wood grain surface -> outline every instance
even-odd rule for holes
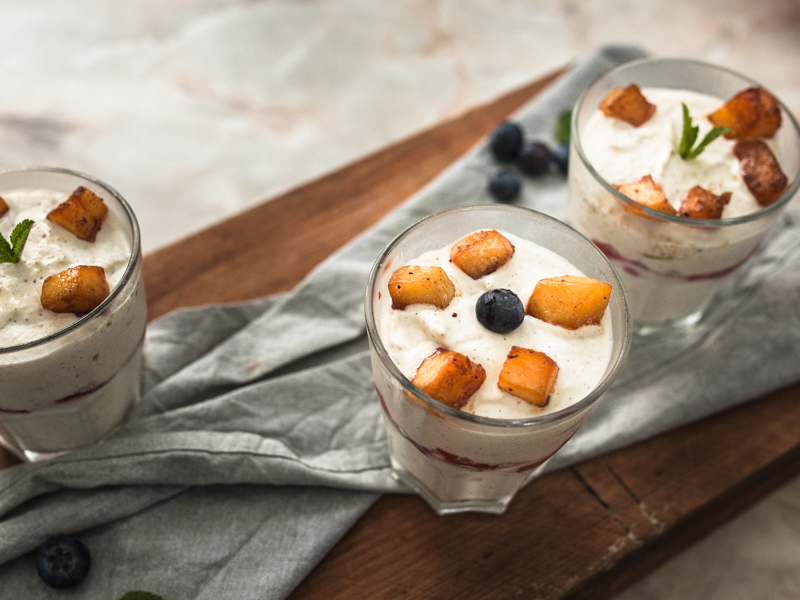
[[[416,599],[609,598],[800,471],[800,386],[792,388],[647,441],[539,479],[521,492],[503,517],[474,514],[438,518],[418,497],[386,496],[377,503],[292,594],[292,600],[412,598]],[[145,258],[145,278],[151,319],[179,307],[248,299],[290,289],[318,263],[432,179],[508,115],[552,81],[556,73],[443,124],[419,134]],[[0,469],[14,460],[3,454]]]

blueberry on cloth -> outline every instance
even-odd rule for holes
[[[486,292],[479,297],[476,304],[476,318],[484,327],[496,333],[505,334],[514,330],[522,324],[524,317],[524,309],[521,301],[515,293],[506,289],[495,289]]]
[[[551,160],[551,153],[549,149],[545,144],[538,142],[526,142],[521,149],[517,162],[518,166],[522,172],[528,175],[535,176],[543,174],[548,171]]]
[[[490,195],[495,199],[501,202],[508,202],[512,201],[518,197],[521,191],[522,183],[520,176],[515,171],[505,170],[501,170],[491,177],[488,188]]]
[[[552,160],[557,166],[560,172],[566,175],[568,171],[569,155],[569,142],[559,145],[552,153]]]
[[[76,586],[84,581],[89,572],[91,560],[88,548],[81,542],[71,536],[57,536],[49,539],[39,548],[36,558],[37,571],[40,577],[48,586],[58,589],[68,589]]]
[[[490,140],[490,149],[495,159],[501,162],[510,162],[517,158],[523,143],[523,132],[520,126],[515,123],[506,121],[499,124],[492,133]]]

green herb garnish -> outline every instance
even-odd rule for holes
[[[679,145],[678,152],[680,156],[683,160],[690,160],[695,158],[703,152],[708,145],[719,137],[732,129],[729,127],[715,127],[709,131],[700,143],[694,149],[692,147],[697,139],[699,132],[699,126],[694,125],[693,120],[685,103],[682,103],[683,111],[683,126],[682,137]]]
[[[571,133],[571,126],[572,110],[568,109],[561,112],[557,118],[556,124],[555,135],[556,140],[559,145],[567,143],[570,141]]]
[[[0,263],[19,263],[25,245],[30,231],[35,222],[27,218],[16,225],[10,236],[10,244],[0,233]]]
[[[142,591],[130,591],[125,594],[120,600],[165,600],[162,597],[148,592]]]

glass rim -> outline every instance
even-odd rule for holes
[[[127,201],[112,187],[101,180],[90,175],[75,170],[57,167],[39,166],[5,170],[0,171],[0,176],[28,173],[45,173],[65,175],[85,180],[100,187],[110,194],[122,207],[128,219],[132,232],[132,238],[131,253],[125,270],[122,277],[102,303],[73,323],[47,336],[14,346],[0,347],[0,355],[21,352],[49,343],[79,329],[89,322],[93,320],[108,307],[128,284],[140,259],[141,242],[139,225],[134,213]]]
[[[609,388],[624,364],[631,344],[633,327],[626,294],[616,269],[602,252],[584,235],[561,221],[535,210],[516,206],[476,205],[463,205],[442,210],[420,219],[395,236],[377,258],[370,272],[365,293],[365,314],[368,338],[382,363],[405,391],[420,399],[433,408],[449,416],[485,426],[510,428],[535,426],[559,421],[594,404]],[[373,307],[373,291],[385,259],[411,231],[430,220],[458,212],[508,210],[547,221],[588,245],[609,268],[614,278],[614,285],[620,294],[625,314],[623,338],[620,350],[616,357],[612,356],[613,363],[599,383],[585,396],[578,401],[557,411],[524,419],[505,419],[475,415],[451,407],[437,400],[415,386],[400,370],[391,358],[383,344],[375,322]],[[612,336],[618,335],[612,331]]]
[[[660,57],[662,58],[643,58],[624,63],[607,72],[585,89],[579,97],[572,112],[571,125],[571,137],[575,142],[575,148],[583,164],[596,181],[618,201],[637,210],[652,218],[686,227],[696,227],[715,228],[733,226],[759,220],[779,210],[791,200],[800,188],[800,166],[782,196],[770,205],[750,213],[736,217],[715,219],[701,219],[671,215],[651,208],[624,195],[599,174],[585,155],[580,139],[578,124],[578,116],[586,100],[591,92],[608,78],[626,70],[646,64],[656,64],[660,63],[683,64],[711,69],[729,74],[752,86],[763,87],[757,82],[729,68],[698,60],[691,59]],[[775,97],[781,108],[784,119],[793,129],[796,137],[800,140],[800,126],[793,115],[779,98]]]

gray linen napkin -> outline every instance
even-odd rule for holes
[[[58,598],[64,595],[46,588],[37,578],[31,551],[51,534],[79,532],[93,552],[93,568],[79,592],[80,598],[113,600],[129,589],[147,589],[171,600],[236,598],[241,600],[284,598],[382,492],[407,492],[391,478],[380,409],[374,392],[366,346],[362,299],[368,271],[382,248],[403,229],[426,214],[456,205],[491,202],[485,190],[488,177],[496,167],[482,144],[418,194],[320,266],[295,291],[250,303],[178,311],[150,325],[146,340],[146,394],[129,423],[104,443],[50,460],[0,471],[0,564],[0,591],[8,598]],[[782,220],[770,243],[728,284],[708,319],[691,335],[655,340],[636,340],[627,366],[587,423],[549,465],[554,469],[636,441],[723,409],[800,379],[800,363],[794,358],[800,348],[800,226],[793,211]],[[608,69],[644,54],[635,48],[613,46],[588,57],[517,115],[529,134],[550,141],[557,113],[573,104],[582,90]],[[526,182],[521,204],[566,219],[566,187],[563,177],[554,174]]]

